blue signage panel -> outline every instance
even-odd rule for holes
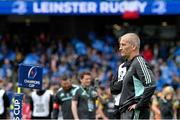
[[[19,94],[15,94],[14,97],[14,108],[13,113],[14,117],[13,120],[22,120],[22,108],[23,94],[21,93]]]
[[[18,87],[22,87],[36,89],[42,89],[42,67],[39,66],[29,65],[20,64],[19,66],[18,75]]]
[[[147,1],[149,0],[144,1],[140,0],[134,1],[97,1],[93,0],[83,1],[84,0],[78,1],[32,1],[27,1],[23,0],[25,1],[0,1],[0,14],[16,14],[20,15],[37,14],[45,14],[72,15],[84,15],[82,14],[91,15],[120,15],[127,11],[132,12],[136,11],[140,13],[142,15],[156,15],[175,14],[180,14],[180,1],[178,0],[167,1],[161,0],[153,0]]]

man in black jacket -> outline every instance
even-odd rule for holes
[[[141,57],[139,52],[140,46],[140,40],[138,36],[134,33],[127,33],[119,38],[120,49],[119,47],[119,49],[122,57],[124,57],[127,61],[127,71],[125,76],[122,81],[117,83],[119,87],[114,88],[115,91],[121,92],[120,103],[120,107],[121,119],[148,119],[150,115],[149,103],[150,103],[151,96],[153,95],[155,88],[155,81],[154,76],[149,64],[148,64],[142,56]]]

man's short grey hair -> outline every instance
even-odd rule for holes
[[[135,33],[127,33],[122,36],[120,37],[123,38],[127,38],[130,44],[135,45],[139,50],[140,48],[140,40],[139,36]]]

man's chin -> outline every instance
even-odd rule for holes
[[[92,84],[86,84],[86,87],[88,87]]]
[[[128,59],[127,58],[126,56],[121,55],[121,59],[124,60]]]
[[[64,88],[64,91],[69,91],[69,88]]]

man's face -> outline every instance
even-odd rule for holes
[[[72,85],[70,80],[63,81],[62,79],[61,84],[62,88],[65,90],[69,90],[70,89]]]
[[[120,52],[122,57],[127,59],[127,57],[128,59],[132,51],[132,46],[129,42],[127,38],[124,38],[122,37],[119,43],[119,47],[120,45],[119,50]]]
[[[84,75],[84,76],[81,80],[81,84],[86,87],[87,87],[91,85],[91,79],[92,79],[90,75]]]

